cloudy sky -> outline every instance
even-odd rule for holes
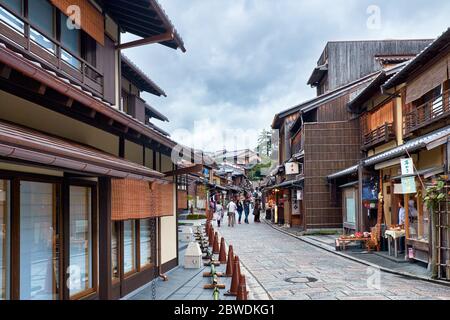
[[[435,38],[449,27],[450,0],[381,0],[377,1],[355,0],[159,0],[183,39],[188,52],[175,51],[160,45],[153,45],[125,50],[124,54],[133,59],[139,67],[167,92],[168,98],[160,98],[148,95],[144,97],[149,103],[169,117],[170,123],[154,122],[169,132],[175,140],[208,151],[216,151],[225,147],[229,149],[255,147],[258,133],[265,128],[269,130],[274,114],[315,96],[315,90],[305,85],[327,41],[340,40],[426,38]],[[376,13],[379,8],[379,20]]]

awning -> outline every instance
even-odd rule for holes
[[[83,145],[60,138],[52,137],[43,133],[27,128],[0,121],[0,157],[10,158],[35,163],[79,172],[83,172],[99,176],[108,176],[118,178],[122,178],[153,181],[162,179],[164,175],[148,168],[103,152],[88,146]]]
[[[400,163],[400,158],[406,154],[412,152],[425,148],[432,149],[445,143],[450,135],[450,126],[446,127],[419,138],[414,139],[400,146],[374,156],[367,159],[362,162],[364,167],[368,167],[378,165],[375,169],[379,170],[383,167],[391,166]],[[358,165],[356,165],[351,167],[327,176],[328,180],[331,180],[347,176],[358,171]]]
[[[162,96],[167,97],[166,93],[155,83],[141,70],[129,59],[125,55],[121,54],[121,67],[122,75],[127,79],[137,86],[139,90],[148,92],[157,96]]]
[[[270,187],[272,189],[280,189],[299,188],[303,188],[304,178],[301,179],[297,180],[292,180],[283,182],[277,185]]]
[[[360,166],[357,165],[350,167],[335,173],[328,176],[328,180],[332,180],[348,176],[357,172],[359,167]]]
[[[346,188],[353,187],[359,184],[359,182],[357,181],[352,181],[354,182],[350,182],[343,185],[339,186],[339,188]]]
[[[417,176],[421,176],[425,178],[425,179],[444,173],[444,166],[437,166],[439,167],[434,167],[420,170],[416,171],[413,175],[399,175],[392,178],[392,180],[398,180],[405,177]]]
[[[399,157],[406,154],[408,152],[413,152],[423,148],[432,143],[443,138],[450,136],[450,125],[444,128],[433,132],[427,135],[412,140],[398,147],[392,149],[388,151],[381,153],[369,158],[364,161],[364,166],[371,166],[376,164],[382,162]]]
[[[128,32],[143,38],[148,38],[165,34],[172,31],[174,34],[173,40],[161,42],[164,45],[174,49],[180,48],[183,52],[186,51],[184,45],[183,41],[176,30],[168,17],[156,0],[106,0],[104,4],[106,12],[115,18],[123,31]]]

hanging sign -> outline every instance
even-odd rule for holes
[[[417,193],[416,187],[415,178],[413,175],[412,177],[408,177],[402,178],[402,193],[404,194],[408,194]]]
[[[403,176],[408,175],[413,175],[414,173],[414,166],[412,157],[407,159],[401,159],[401,171]]]
[[[302,201],[303,199],[303,190],[297,190],[297,199],[298,201]]]
[[[296,162],[290,162],[285,164],[285,174],[288,175],[295,175],[299,174],[299,164]]]

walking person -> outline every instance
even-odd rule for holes
[[[250,212],[250,200],[246,199],[244,202],[244,207],[245,221],[243,221],[247,224],[249,224],[249,220],[248,219]]]
[[[237,207],[233,199],[231,199],[227,207],[228,223],[228,227],[235,227],[236,219],[236,211]]]
[[[221,201],[218,201],[216,205],[215,218],[217,222],[218,228],[222,227],[221,226],[221,222],[224,216],[224,211],[223,207],[221,203]]]
[[[242,200],[238,195],[236,206],[237,206],[238,219],[238,223],[241,224],[242,214],[244,210],[244,208]]]
[[[261,209],[260,204],[261,200],[260,199],[256,199],[255,201],[254,216],[254,222],[256,223],[260,223],[260,213]]]

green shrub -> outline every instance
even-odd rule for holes
[[[191,214],[193,215],[189,215],[185,218],[188,220],[200,220],[208,218],[205,216],[207,215],[197,214]]]

